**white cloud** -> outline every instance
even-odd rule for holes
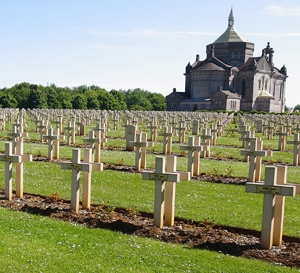
[[[126,49],[130,50],[135,49],[137,48],[132,46],[116,45],[90,45],[89,48],[104,49]]]
[[[272,15],[279,16],[300,16],[300,6],[291,8],[278,5],[269,5],[271,6],[266,6],[265,9],[266,12]]]
[[[220,33],[208,32],[188,31],[160,31],[148,29],[149,30],[134,30],[126,32],[103,32],[99,31],[89,30],[88,31],[89,34],[94,36],[103,35],[108,35],[119,36],[138,37],[147,39],[164,37],[167,38],[179,38],[189,36],[202,36],[200,35],[209,36],[215,36],[220,35]]]

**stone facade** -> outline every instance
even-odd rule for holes
[[[207,110],[249,111],[253,110],[271,112],[284,112],[285,102],[285,86],[287,75],[287,71],[284,65],[281,69],[276,68],[273,63],[274,50],[271,48],[269,42],[262,52],[261,56],[253,58],[254,44],[246,41],[235,31],[234,22],[233,11],[231,10],[228,20],[228,26],[226,30],[216,41],[206,46],[207,54],[206,59],[201,61],[198,54],[193,64],[188,63],[185,69],[185,92],[178,92],[174,88],[172,93],[166,96],[168,111],[184,111]]]

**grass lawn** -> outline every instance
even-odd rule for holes
[[[219,253],[196,249],[180,245],[164,243],[149,239],[146,239],[114,232],[102,229],[92,229],[82,226],[20,212],[15,212],[0,208],[1,217],[0,222],[0,234],[1,238],[0,247],[1,272],[64,272],[68,273],[81,272],[190,272],[241,272],[245,273],[250,272],[299,272],[299,271],[254,260],[238,258]]]
[[[87,228],[82,226],[0,208],[0,234],[2,239],[0,243],[0,255],[1,271],[6,272],[199,272],[299,272],[299,271],[254,260],[243,259],[180,245],[168,244],[105,230]],[[206,220],[215,224],[232,226],[257,230],[261,230],[261,218],[263,195],[246,193],[244,186],[221,184],[193,180],[188,182],[182,181],[176,186],[176,205],[175,216],[198,221]],[[109,170],[92,173],[92,204],[100,204],[106,203],[113,207],[135,208],[142,211],[153,212],[154,182],[141,179],[141,174]],[[58,163],[36,161],[24,164],[24,192],[48,196],[52,193],[57,193],[60,198],[70,199],[71,171],[62,170]],[[241,142],[237,133],[226,133],[217,139],[217,146],[211,147],[211,153],[214,159],[201,159],[200,171],[207,174],[228,175],[247,178],[248,174],[248,164],[241,161],[225,160],[223,158],[240,159]],[[286,198],[284,234],[300,238],[300,195]],[[116,150],[101,150],[101,162],[134,166],[135,153]],[[125,148],[124,131],[123,130],[110,130],[106,147]],[[47,156],[47,145],[43,144],[25,142],[23,152],[41,156]],[[289,151],[274,151],[273,157],[265,158],[271,162],[292,163],[291,146],[287,146]],[[180,144],[174,142],[173,151],[179,155],[177,170],[187,170],[187,154],[180,151]],[[154,168],[156,154],[162,150],[162,144],[159,142],[147,150],[155,153],[147,153],[147,168]],[[299,183],[300,168],[288,166],[288,182]],[[60,157],[64,160],[70,160],[72,153],[72,147],[62,146],[60,150]],[[35,133],[33,123],[28,123],[29,138],[39,140],[39,134]],[[261,136],[266,147],[277,148],[277,139],[267,140],[265,136]],[[4,151],[6,131],[1,131],[0,151]],[[4,188],[4,171],[0,175],[0,188]],[[83,137],[76,137],[76,143],[83,144]],[[0,163],[0,170],[4,168],[4,163]],[[261,178],[264,179],[264,167]],[[12,186],[15,190],[15,180]]]

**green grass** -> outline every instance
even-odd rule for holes
[[[205,182],[194,180],[187,182],[183,181],[177,184],[176,197],[176,216],[178,217],[200,221],[208,220],[216,224],[223,225],[260,230],[261,226],[261,220],[262,202],[263,196],[259,194],[245,193],[245,186],[240,186]],[[141,175],[132,173],[108,170],[101,172],[93,172],[92,177],[92,203],[97,204],[108,203],[115,207],[125,207],[123,208],[135,207],[139,210],[153,212],[154,188],[154,181],[141,180]],[[66,199],[70,200],[71,178],[71,171],[62,170],[59,164],[54,163],[36,162],[26,163],[24,170],[24,191],[27,192],[48,196],[52,193],[57,193],[60,198]],[[300,221],[299,211],[300,207],[300,196],[286,198],[285,230],[284,234],[293,236],[300,237],[299,225]],[[3,173],[0,176],[0,181],[4,180]],[[0,187],[4,187],[3,181]]]
[[[141,238],[101,229],[92,229],[77,225],[19,212],[15,212],[0,208],[1,215],[0,222],[1,227],[0,232],[1,239],[0,246],[1,272],[71,272],[188,272],[275,272],[299,272],[299,271],[266,263],[261,261],[244,259],[230,256],[219,253],[196,249],[180,245],[163,243],[154,240]]]
[[[247,260],[183,246],[163,243],[98,229],[93,229],[18,212],[1,209],[0,234],[3,239],[0,244],[0,254],[1,269],[5,272],[76,272],[204,272],[298,272],[282,267],[274,266],[257,261]],[[176,191],[176,208],[175,213],[177,217],[202,221],[206,220],[216,224],[260,230],[263,195],[246,193],[244,186],[220,184],[192,180],[178,183]],[[140,174],[108,170],[101,172],[92,172],[92,203],[97,204],[108,203],[114,207],[135,208],[142,211],[153,212],[154,182],[142,180]],[[24,191],[47,196],[56,192],[60,198],[70,199],[71,171],[62,170],[59,163],[31,162],[24,165]],[[201,159],[200,171],[207,174],[224,175],[230,174],[237,177],[248,177],[248,164],[244,162],[226,161],[221,158],[241,159],[239,133],[225,133],[217,141],[218,146],[211,147],[211,155],[222,160]],[[284,234],[300,238],[299,223],[300,196],[286,198],[284,230]],[[135,152],[101,150],[101,162],[134,166]],[[124,129],[110,130],[107,147],[125,148]],[[47,157],[47,144],[24,143],[24,152]],[[292,152],[275,152],[273,156],[265,159],[276,162],[292,163]],[[299,183],[300,167],[288,167],[288,182]],[[72,147],[62,146],[60,150],[60,157],[67,161],[72,157]],[[178,156],[177,170],[187,170],[187,156]],[[147,153],[147,168],[154,168],[156,155]],[[29,122],[28,130],[32,139],[39,139],[39,134],[34,133],[34,126]],[[277,140],[268,140],[263,136],[265,147],[277,147]],[[153,149],[149,147],[147,151],[162,152],[162,144],[158,142]],[[180,144],[174,143],[172,151],[181,155]],[[0,187],[4,189],[4,175],[3,170],[0,174]],[[76,143],[83,144],[83,137],[76,137]],[[4,139],[0,143],[0,151],[4,151]],[[0,136],[5,137],[7,132],[1,131]],[[235,128],[234,124],[229,124],[228,128]],[[0,170],[4,168],[4,163],[0,163]],[[264,179],[264,167],[261,178]]]

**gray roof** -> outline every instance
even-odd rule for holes
[[[239,35],[236,31],[234,27],[234,21],[233,10],[231,9],[228,19],[228,26],[226,30],[214,43],[234,42],[247,42],[246,40]]]

